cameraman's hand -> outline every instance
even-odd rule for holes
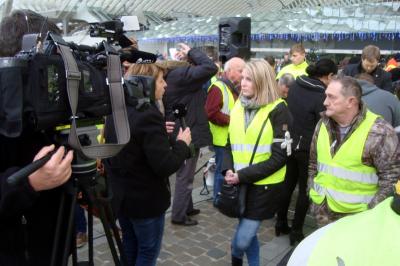
[[[167,133],[169,134],[173,133],[175,126],[175,122],[171,121],[166,121],[165,124]]]
[[[183,131],[181,127],[179,130],[179,132],[177,136],[177,140],[181,140],[184,141],[189,147],[189,143],[190,144],[192,139],[191,138],[191,132],[189,127],[188,127],[184,130]]]
[[[60,147],[57,152],[53,154],[49,161],[43,166],[36,171],[31,174],[28,178],[31,185],[35,191],[48,190],[59,186],[63,184],[70,178],[72,171],[71,167],[71,163],[73,158],[73,152],[69,151],[64,158],[65,151],[65,147]],[[50,152],[54,150],[55,146],[51,145],[42,148],[37,154],[34,159],[35,161],[43,157]]]

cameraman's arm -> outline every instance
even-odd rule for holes
[[[33,190],[29,183],[27,178],[23,179],[23,181],[17,186],[10,186],[7,182],[7,178],[14,173],[20,169],[16,167],[6,169],[6,171],[0,174],[0,219],[9,216],[13,216],[17,214],[21,214],[24,210],[28,208],[34,203],[36,199],[39,194]]]
[[[194,64],[185,67],[181,67],[170,73],[176,77],[171,77],[172,81],[174,78],[181,85],[186,85],[194,83],[204,83],[211,79],[211,77],[215,75],[218,71],[218,67],[214,63],[207,55],[198,49],[189,49],[191,48],[185,50],[185,53],[187,53],[187,59]],[[193,90],[198,90],[199,86],[193,86]]]
[[[63,159],[64,152],[64,148],[59,148],[58,150],[45,165],[33,173],[27,178],[24,179],[19,185],[11,186],[7,183],[7,179],[10,175],[19,170],[17,167],[7,169],[5,172],[0,174],[0,217],[10,216],[21,213],[32,206],[39,194],[39,191],[50,189],[59,186],[67,181],[71,173],[71,168],[72,154],[70,151]],[[54,149],[54,145],[45,147],[36,155],[34,160],[41,158]]]

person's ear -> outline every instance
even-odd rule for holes
[[[356,97],[352,96],[351,96],[347,98],[347,102],[349,107],[350,107],[357,103],[357,101]]]

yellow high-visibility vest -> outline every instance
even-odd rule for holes
[[[249,166],[252,153],[263,123],[271,111],[275,109],[276,106],[285,100],[279,99],[259,109],[247,129],[245,129],[245,113],[240,101],[237,101],[231,112],[231,118],[229,128],[229,135],[233,158],[235,171],[236,171]],[[272,125],[269,118],[263,131],[253,159],[253,164],[254,164],[268,160],[271,156],[271,146],[274,142]],[[286,165],[273,174],[262,179],[253,184],[260,185],[273,184],[282,182],[284,179],[286,171]]]
[[[397,240],[400,235],[400,218],[398,214],[394,212],[390,206],[394,197],[390,197],[372,209],[356,215],[352,215],[344,218],[331,225],[319,239],[311,253],[307,263],[300,265],[315,266],[359,265],[372,266],[376,265],[395,266],[400,265],[399,258],[400,242]]]
[[[230,115],[230,111],[232,110],[235,101],[232,93],[228,87],[224,82],[220,80],[217,80],[213,83],[212,84],[208,89],[209,91],[212,86],[214,86],[218,87],[221,92],[223,101],[223,106],[221,110],[220,110],[223,114]],[[228,134],[228,125],[224,126],[222,126],[209,122],[210,128],[211,134],[212,132],[213,141],[213,145],[218,146],[225,146],[227,142]]]
[[[329,135],[324,124],[321,125],[318,136],[317,143],[317,153],[318,173],[314,180],[313,186],[310,190],[310,197],[313,202],[317,204],[321,204],[325,198],[330,209],[335,212],[342,213],[351,213],[360,212],[368,209],[368,204],[375,195],[378,190],[378,179],[377,172],[375,167],[367,166],[362,163],[362,156],[365,144],[370,130],[378,116],[367,110],[366,117],[345,142],[341,146],[332,158],[330,151],[330,146]]]
[[[294,78],[298,78],[296,77],[303,75],[307,75],[306,70],[307,66],[308,68],[308,64],[305,60],[304,62],[298,65],[291,64],[286,66],[280,70],[276,77],[276,79],[279,79],[283,74],[288,73],[292,74]]]

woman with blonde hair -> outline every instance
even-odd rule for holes
[[[262,220],[273,218],[278,208],[286,169],[285,165],[287,158],[286,150],[281,149],[281,142],[287,129],[290,118],[289,110],[283,100],[279,98],[275,74],[271,66],[265,60],[258,60],[247,63],[242,73],[241,92],[239,98],[231,112],[231,118],[229,128],[229,137],[224,158],[225,180],[227,184],[246,184],[247,190],[244,213],[239,219],[239,223],[232,241],[232,265],[242,265],[242,257],[246,254],[249,265],[259,265],[259,245],[257,237],[257,232]]]
[[[166,84],[163,78],[164,70],[158,64],[131,64],[125,75],[127,109],[131,138],[128,144],[114,157],[105,160],[105,169],[113,191],[113,206],[119,220],[123,235],[123,244],[125,253],[128,260],[128,265],[155,265],[160,251],[165,219],[165,213],[171,203],[169,176],[176,172],[179,168],[190,155],[189,145],[191,141],[191,135],[189,127],[184,130],[180,129],[175,141],[171,146],[168,134],[172,129],[166,129],[165,119],[156,102],[161,100],[165,90]],[[105,131],[105,138],[107,143],[117,143],[113,119],[110,115],[106,120]],[[153,77],[155,81],[155,88],[148,87],[145,83],[140,84],[135,75]],[[143,101],[143,97],[149,98],[149,101]]]

